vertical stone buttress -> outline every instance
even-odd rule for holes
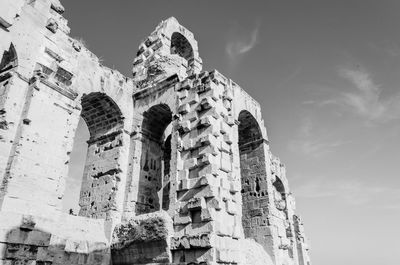
[[[242,236],[240,206],[240,177],[232,174],[233,161],[232,150],[235,122],[229,102],[232,94],[221,76],[216,72],[204,72],[198,75],[193,75],[176,85],[179,101],[178,113],[181,117],[178,126],[179,135],[177,165],[176,198],[174,220],[175,234],[172,240],[173,262],[189,262],[230,263],[236,263],[240,260],[238,239]]]

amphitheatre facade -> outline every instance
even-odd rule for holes
[[[0,183],[0,264],[69,264],[115,264],[169,264],[311,265],[301,219],[295,213],[295,200],[289,188],[284,165],[271,151],[259,104],[237,84],[217,71],[204,71],[194,35],[174,18],[162,21],[140,45],[133,63],[133,77],[128,77],[102,65],[98,58],[78,41],[70,37],[67,22],[62,15],[64,9],[58,0],[0,0]],[[79,202],[80,209],[78,217],[61,212],[74,136],[81,116],[87,124],[90,136]]]

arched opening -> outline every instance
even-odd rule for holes
[[[13,44],[10,44],[9,50],[8,51],[4,51],[0,64],[0,74],[4,72],[8,71],[16,67],[18,64],[17,54],[15,48]]]
[[[69,171],[69,180],[66,181],[68,185],[71,180],[75,185],[80,187],[79,204],[79,215],[94,218],[108,218],[111,211],[115,210],[115,195],[120,172],[118,160],[120,152],[120,148],[123,144],[122,139],[123,117],[119,108],[113,100],[104,93],[95,92],[83,96],[81,100],[82,111],[81,112],[81,118],[74,140],[74,149],[70,156],[71,160]],[[72,188],[65,187],[67,191]],[[71,208],[64,207],[67,211]],[[70,202],[75,199],[69,198]],[[79,182],[79,178],[81,181],[81,186]],[[67,195],[66,198],[73,195]],[[82,158],[85,154],[86,158]]]
[[[245,148],[251,145],[255,147],[254,145],[256,145],[260,144],[263,138],[261,132],[260,128],[257,122],[253,116],[247,111],[246,112],[245,110],[240,112],[239,117],[238,119],[240,123],[239,126],[239,147],[241,148]]]
[[[273,183],[274,191],[273,189],[274,195],[274,202],[276,207],[279,211],[283,211],[286,210],[286,195],[284,185],[281,180],[277,177],[275,177],[275,181]],[[284,216],[282,217],[286,219],[286,216]]]
[[[87,143],[89,139],[90,133],[85,121],[80,117],[77,129],[75,134],[72,151],[71,150],[68,172],[68,177],[66,181],[66,186],[63,199],[63,211],[74,215],[79,212],[79,195],[80,193],[86,159],[88,149],[88,145]]]
[[[174,32],[171,37],[171,54],[176,54],[183,58],[187,61],[187,67],[190,68],[193,58],[194,58],[193,49],[189,41],[181,34],[177,32]]]
[[[138,196],[135,210],[136,214],[141,214],[148,213],[160,210],[160,207],[167,210],[169,206],[169,180],[170,170],[171,148],[171,126],[167,126],[172,122],[172,113],[168,106],[164,104],[160,104],[150,108],[150,109],[143,113],[142,132],[142,151],[140,169]]]
[[[82,108],[81,116],[85,121],[88,127],[90,134],[90,142],[99,138],[99,137],[109,135],[113,133],[118,132],[123,126],[123,117],[121,112],[119,108],[113,100],[109,97],[103,93],[95,92],[88,95],[84,95],[81,100]]]
[[[265,216],[264,209],[266,207],[267,199],[267,174],[265,164],[265,160],[264,143],[261,131],[257,121],[249,112],[244,110],[240,112],[238,120],[239,124],[238,128],[240,160],[242,205],[242,221],[245,237],[251,237],[257,240],[257,238],[254,238],[258,227],[266,224],[260,224],[260,220],[264,220],[263,216]]]

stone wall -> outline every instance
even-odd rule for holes
[[[113,239],[111,247],[113,264],[115,265],[142,264],[168,264],[171,262],[170,247],[170,238],[173,233],[172,220],[170,216],[165,212],[161,211],[161,212],[140,215],[118,225],[113,232]]]
[[[2,211],[0,215],[0,264],[33,264],[76,265],[80,264],[97,265],[103,265],[110,264],[110,250],[108,246],[108,241],[104,228],[108,225],[102,220],[90,219],[63,214],[57,220],[28,215]]]
[[[0,0],[0,136],[0,264],[111,264],[176,264],[309,265],[308,247],[302,223],[295,213],[294,199],[289,188],[284,165],[269,151],[269,143],[260,105],[237,84],[217,71],[202,71],[202,62],[194,35],[174,18],[162,21],[140,45],[133,63],[133,79],[128,78],[102,65],[97,57],[84,47],[83,43],[70,37],[67,22],[62,15],[64,9],[58,0],[40,0],[28,1]],[[71,152],[80,117],[85,121],[90,134],[79,203],[79,217],[62,213],[62,205]]]

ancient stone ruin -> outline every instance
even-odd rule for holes
[[[203,71],[197,42],[192,34],[173,17],[161,22],[140,45],[133,63],[133,78],[127,77],[105,66],[79,41],[70,37],[67,22],[62,16],[64,9],[58,0],[0,0],[0,198],[0,264],[74,265],[81,264],[131,265],[136,264],[175,264],[306,265],[310,263],[302,222],[295,212],[294,198],[288,186],[284,164],[270,152],[268,139],[259,104],[238,85],[217,71]],[[80,116],[84,119],[90,132],[86,162],[80,196],[78,217],[61,211],[74,137]]]

